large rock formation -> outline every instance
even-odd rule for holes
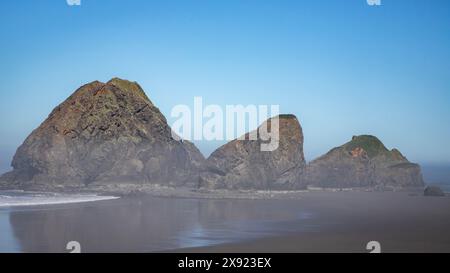
[[[359,187],[418,187],[424,185],[422,176],[420,166],[410,162],[396,149],[389,151],[380,140],[373,136],[365,135],[353,137],[351,141],[339,147],[333,149],[325,155],[311,162],[306,169],[306,179],[308,184],[320,187],[342,188]]]
[[[308,185],[339,188],[356,187],[399,187],[424,186],[420,166],[409,162],[397,149],[390,151],[374,136],[360,136],[306,165],[303,153],[303,131],[297,119],[294,115],[283,115],[267,120],[256,130],[219,148],[206,160],[192,143],[175,138],[164,116],[152,103],[138,84],[116,78],[106,83],[93,82],[78,89],[65,101],[53,110],[49,116],[25,141],[18,149],[12,163],[14,170],[0,177],[0,188],[59,190],[94,188],[118,184],[142,185],[188,186],[215,189],[295,190],[304,188]],[[280,133],[270,140],[264,140],[263,132],[275,130],[277,123]],[[267,152],[267,142],[279,144],[276,149]],[[250,136],[257,136],[257,140],[252,140]]]
[[[2,176],[3,185],[16,188],[37,188],[56,189],[115,183],[154,184],[177,186],[198,186],[198,172],[204,162],[204,158],[195,146],[189,142],[175,140],[165,118],[149,99],[138,84],[115,78],[105,84],[97,81],[81,87],[65,101],[53,110],[49,116],[25,141],[18,149],[12,161],[13,171]]]
[[[200,186],[204,188],[225,189],[247,189],[270,190],[290,190],[304,188],[305,186],[302,180],[302,175],[305,165],[305,161],[303,153],[303,136],[302,129],[296,117],[292,115],[280,115],[278,118],[279,125],[278,148],[272,151],[264,151],[261,146],[264,142],[259,135],[260,130],[272,129],[271,125],[274,119],[270,119],[261,125],[257,130],[245,135],[245,140],[241,139],[237,139],[230,142],[216,150],[207,160],[208,166],[208,171],[202,174],[200,181]],[[258,134],[258,140],[250,140],[248,136]]]

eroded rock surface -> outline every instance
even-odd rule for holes
[[[3,185],[16,188],[35,188],[64,189],[72,187],[77,188],[92,185],[119,183],[146,184],[157,184],[171,186],[198,186],[198,172],[204,162],[204,157],[191,142],[175,140],[165,118],[149,99],[137,83],[115,78],[106,83],[93,82],[83,86],[77,90],[65,101],[54,109],[49,116],[37,129],[32,132],[18,149],[12,161],[13,171],[2,176]]]
[[[303,182],[302,175],[305,165],[305,161],[303,151],[303,133],[300,124],[295,116],[291,115],[278,115],[279,131],[278,148],[272,151],[265,151],[260,147],[264,142],[259,136],[257,140],[250,140],[249,135],[259,133],[261,128],[269,128],[270,131],[273,119],[270,119],[260,126],[256,131],[248,133],[245,137],[245,140],[236,139],[217,149],[207,160],[208,168],[207,172],[203,173],[200,180],[200,186],[204,188],[217,189],[246,189],[269,190],[291,190],[304,188],[306,186]]]
[[[339,147],[334,148],[325,155],[320,157],[308,164],[305,176],[308,184],[320,187],[339,188],[366,187],[392,187],[396,188],[411,187],[419,187],[424,185],[420,165],[409,162],[397,149],[388,150],[378,138],[368,135],[354,136],[351,141]]]

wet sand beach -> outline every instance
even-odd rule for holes
[[[450,252],[450,197],[425,197],[416,193],[400,192],[368,192],[356,191],[342,192],[314,191],[299,193],[296,199],[262,199],[258,200],[230,199],[165,198],[148,196],[126,197],[118,199],[84,203],[0,208],[0,229],[2,233],[0,252],[68,252],[65,245],[70,241],[79,241],[84,252],[288,252],[367,252],[366,245],[369,241],[379,241],[383,252]]]
[[[381,245],[381,252],[413,252],[417,253],[430,252],[450,252],[450,200],[449,196],[440,198],[432,197],[426,197],[408,193],[320,192],[307,193],[296,205],[313,213],[314,217],[307,220],[308,224],[318,228],[310,230],[235,243],[196,248],[184,249],[181,252],[286,252],[294,253],[303,252],[326,253],[333,252],[369,252],[366,248],[368,241],[378,241]]]

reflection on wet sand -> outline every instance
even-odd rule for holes
[[[79,241],[83,252],[135,252],[160,251],[185,247],[204,246],[208,245],[254,238],[277,232],[266,222],[293,220],[300,218],[302,214],[293,205],[291,209],[286,209],[286,200],[282,204],[275,200],[202,200],[158,198],[146,197],[142,198],[130,198],[73,205],[63,205],[24,209],[13,209],[10,213],[10,222],[15,236],[19,242],[21,251],[28,252],[67,252],[66,247],[67,241]]]

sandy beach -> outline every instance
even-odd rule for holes
[[[251,240],[242,242],[195,248],[183,249],[175,252],[212,252],[216,253],[257,252],[283,252],[295,253],[302,252],[326,253],[369,252],[366,248],[368,241],[378,241],[381,245],[381,252],[406,252],[410,253],[437,252],[450,252],[450,197],[425,197],[417,194],[402,192],[308,192],[295,204],[313,213],[314,217],[307,219],[309,225],[317,227],[310,231],[295,232],[291,234]]]
[[[425,197],[417,192],[314,191],[304,191],[284,199],[280,198],[283,194],[264,199],[260,194],[256,200],[246,198],[241,194],[236,198],[218,198],[222,195],[214,195],[210,198],[155,197],[147,195],[129,196],[118,199],[91,202],[0,208],[0,229],[2,236],[0,243],[0,252],[67,252],[66,245],[69,241],[77,241],[81,243],[84,252],[183,252],[236,253],[248,252],[267,253],[303,253],[368,252],[365,247],[369,241],[379,241],[382,252],[450,252],[450,197]]]

